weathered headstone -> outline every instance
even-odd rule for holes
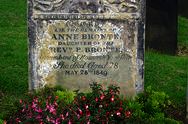
[[[97,82],[101,83],[105,86],[114,83],[121,87],[121,93],[131,96],[135,95],[138,92],[143,90],[144,38],[144,31],[145,19],[144,11],[145,7],[144,0],[29,0],[28,3],[29,7],[28,11],[29,35],[29,41],[30,81],[30,89],[36,89],[48,85],[61,85],[68,89],[86,91],[89,89],[89,84],[93,82]]]
[[[177,4],[177,0],[146,0],[146,43],[146,48],[154,49],[160,51],[164,53],[173,54],[175,54],[177,49],[177,9],[178,5]]]

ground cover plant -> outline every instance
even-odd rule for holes
[[[27,99],[28,85],[28,65],[27,42],[27,22],[26,24],[27,16],[26,11],[27,9],[26,0],[0,0],[0,61],[0,111],[0,122],[14,113],[18,110],[16,103],[21,99]],[[161,54],[154,51],[146,51],[145,58],[145,88],[151,86],[152,90],[157,91],[162,91],[169,95],[169,99],[171,99],[173,104],[176,104],[176,109],[169,108],[167,112],[168,115],[183,121],[185,118],[186,93],[187,71],[187,57],[183,56],[173,56]],[[179,45],[187,43],[187,26],[188,22],[186,18],[179,17],[179,22]],[[61,96],[57,99],[61,98]],[[186,46],[188,45],[181,45]],[[61,90],[57,91],[60,92]],[[160,120],[157,121],[161,122]]]
[[[145,92],[141,94],[133,100],[126,100],[125,97],[120,98],[119,93],[119,87],[115,85],[110,85],[107,89],[103,89],[102,85],[97,83],[92,83],[94,84],[90,84],[92,91],[88,93],[77,92],[75,96],[73,92],[67,91],[63,91],[62,90],[62,95],[59,90],[58,91],[51,89],[45,89],[41,90],[38,94],[30,94],[30,99],[24,100],[20,100],[20,104],[16,112],[11,115],[6,119],[8,124],[19,123],[23,123],[58,124],[66,123],[71,124],[77,123],[82,124],[118,124],[133,123],[140,124],[144,123],[148,124],[153,123],[166,123],[177,124],[181,123],[169,117],[167,113],[169,108],[175,108],[167,95],[163,92],[156,92],[150,89],[151,87],[147,88]],[[72,93],[71,97],[73,98],[72,101],[66,101],[70,96]],[[66,95],[63,97],[58,97],[63,95]]]

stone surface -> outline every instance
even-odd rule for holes
[[[30,83],[29,81],[30,90],[40,88],[46,85],[52,86],[57,85],[61,85],[68,89],[74,90],[89,91],[89,84],[93,82],[98,82],[106,86],[110,84],[116,84],[121,87],[121,93],[130,96],[134,96],[138,92],[143,91],[144,59],[144,32],[145,18],[144,11],[145,7],[144,0],[44,0],[29,0],[28,2],[29,10],[28,8],[29,40],[29,51],[30,73]]]
[[[164,53],[173,54],[175,54],[177,49],[177,9],[178,5],[177,4],[177,0],[146,0],[146,24],[146,48],[154,49],[160,51]]]

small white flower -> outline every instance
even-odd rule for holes
[[[99,108],[102,108],[104,106],[100,105],[99,104]]]

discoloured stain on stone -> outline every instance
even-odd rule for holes
[[[31,70],[30,81],[30,89],[36,89],[47,85],[52,86],[57,85],[61,85],[68,89],[74,90],[89,91],[89,84],[93,82],[98,82],[106,86],[110,84],[116,84],[121,87],[121,93],[130,96],[134,96],[138,92],[143,91],[143,58],[137,55],[143,54],[144,44],[139,44],[140,40],[144,40],[144,28],[139,28],[141,24],[144,24],[144,0],[127,0],[123,1],[103,0],[95,0],[97,1],[89,0],[54,0],[56,1],[48,0],[47,1],[41,0],[29,0],[29,20],[28,20],[30,29],[33,29],[29,32],[30,54],[30,62]],[[31,37],[33,33],[35,37]]]

